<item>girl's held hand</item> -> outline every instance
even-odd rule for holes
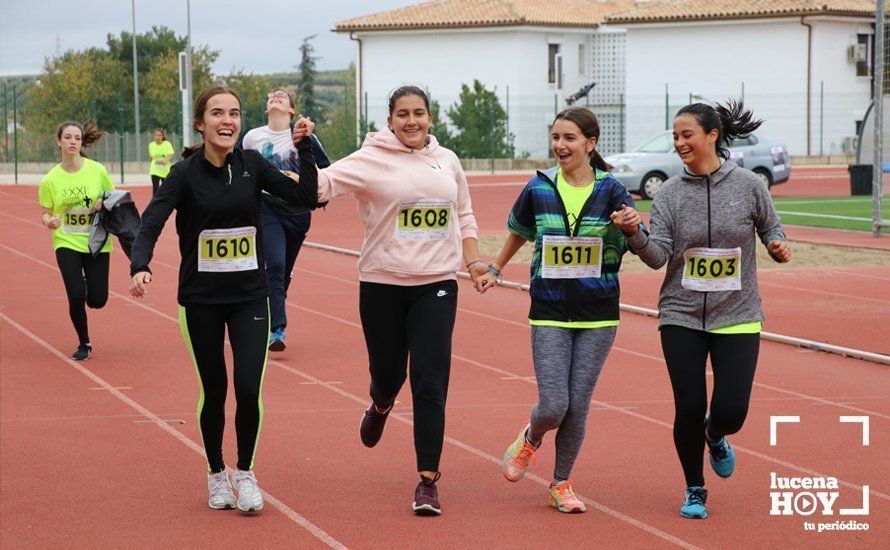
[[[476,281],[482,276],[488,272],[488,267],[483,261],[474,265],[468,269],[468,272],[475,284]]]
[[[132,277],[129,286],[129,291],[132,296],[139,298],[143,297],[147,292],[146,285],[150,283],[152,279],[152,275],[148,272],[139,272]]]
[[[97,199],[94,203],[94,210],[99,213],[102,209],[103,203],[102,199]]]
[[[48,229],[53,230],[58,229],[61,225],[61,219],[59,215],[54,215],[49,218],[45,224]]]
[[[626,205],[622,205],[621,209],[614,212],[610,215],[611,222],[617,227],[627,236],[631,236],[636,233],[642,221],[640,214],[633,208]]]
[[[487,290],[496,286],[497,282],[497,277],[492,273],[487,270],[484,274],[476,278],[474,282],[474,285],[476,289],[480,294],[484,294]]]
[[[294,126],[292,137],[293,137],[294,146],[297,146],[301,142],[304,137],[307,137],[313,133],[315,124],[311,119],[302,115],[298,115],[298,119]]]
[[[789,243],[786,241],[771,241],[768,246],[769,252],[778,262],[783,263],[789,262],[791,258],[791,249]]]

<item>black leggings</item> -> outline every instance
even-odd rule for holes
[[[55,254],[65,287],[69,305],[69,314],[79,339],[79,344],[86,344],[90,342],[87,319],[86,306],[95,309],[101,308],[107,303],[109,292],[109,275],[110,253],[100,253],[97,257],[67,248],[56,248]]]
[[[705,368],[709,353],[713,370],[714,386],[710,407],[709,439],[716,440],[739,431],[744,423],[748,409],[759,350],[760,334],[716,334],[670,325],[661,327],[661,342],[673,390],[675,405],[675,415],[673,432],[675,445],[683,468],[687,486],[704,486],[703,457],[705,443],[704,418],[708,408]]]
[[[155,175],[151,175],[152,188],[153,190],[152,192],[153,196],[156,194],[159,188],[163,183],[165,178]]]
[[[201,392],[198,408],[199,423],[210,472],[217,473],[225,469],[222,447],[225,418],[225,403],[228,386],[224,349],[225,330],[227,326],[234,362],[233,372],[236,403],[235,423],[238,451],[237,469],[248,470],[253,469],[253,461],[263,416],[261,389],[266,364],[269,329],[269,300],[265,297],[251,301],[227,304],[189,304],[179,308],[181,331],[196,366]]]
[[[360,314],[369,357],[371,379],[369,396],[380,409],[392,405],[408,375],[408,358],[410,355],[410,381],[412,393],[414,422],[414,439],[418,471],[438,471],[444,438],[445,408],[450,371],[452,336],[456,314],[458,285],[454,279],[418,286],[401,286],[362,282],[360,286]]]

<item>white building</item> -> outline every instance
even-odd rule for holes
[[[490,90],[495,88],[503,107],[508,105],[509,131],[515,135],[516,153],[528,152],[532,157],[547,157],[549,149],[549,126],[557,110],[565,108],[565,98],[591,82],[598,82],[590,98],[578,102],[607,104],[606,112],[600,112],[605,146],[611,141],[617,146],[621,113],[619,105],[624,88],[623,51],[623,32],[604,32],[599,26],[608,14],[634,6],[632,0],[601,2],[590,0],[541,1],[537,0],[441,0],[337,22],[336,32],[348,32],[358,45],[356,89],[360,91],[360,115],[367,97],[367,116],[381,128],[388,113],[386,103],[390,91],[403,84],[416,84],[428,89],[444,111],[457,100],[461,85],[478,80]]]
[[[872,96],[872,80],[875,2],[866,0],[787,0],[766,3],[760,0],[677,0],[666,2],[638,2],[636,8],[607,18],[609,24],[626,28],[626,84],[629,143],[637,143],[665,127],[665,103],[670,116],[691,99],[718,101],[742,95],[757,117],[765,120],[761,133],[786,142],[792,155],[827,154],[849,150]]]
[[[509,131],[515,135],[516,152],[545,158],[549,151],[548,128],[556,112],[566,106],[565,99],[588,83],[597,83],[589,95],[575,104],[588,106],[601,118],[601,149],[605,154],[633,146],[668,125],[676,110],[693,99],[712,101],[742,96],[760,118],[767,120],[762,133],[786,141],[793,155],[837,152],[851,142],[871,96],[874,0],[675,0],[439,0],[337,22],[335,31],[348,33],[358,46],[357,71],[358,109],[381,128],[386,121],[388,92],[403,84],[416,84],[428,89],[444,111],[457,100],[461,85],[478,81],[496,91],[509,116]]]

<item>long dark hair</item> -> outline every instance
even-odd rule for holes
[[[203,117],[210,99],[216,95],[225,94],[229,94],[236,98],[238,102],[239,110],[242,106],[240,97],[235,91],[225,87],[220,86],[216,86],[203,90],[195,101],[193,115],[193,122],[192,126],[195,131],[200,133],[198,128],[198,124],[203,121]],[[190,147],[184,147],[181,153],[182,158],[184,159],[196,153],[204,144],[200,143]]]
[[[89,148],[96,144],[102,136],[108,133],[104,131],[100,131],[94,122],[89,122],[85,124],[75,121],[68,120],[61,123],[56,130],[57,140],[61,140],[64,129],[72,126],[78,128],[82,134],[82,146],[79,152],[81,156],[87,158],[84,149]]]
[[[730,155],[728,147],[735,138],[747,137],[761,126],[764,121],[759,119],[755,120],[753,114],[750,110],[746,110],[742,100],[728,99],[725,105],[718,103],[715,107],[702,103],[691,104],[679,110],[675,118],[685,114],[692,115],[707,134],[716,129],[718,133],[718,138],[715,145],[717,155],[725,159],[729,159]]]
[[[597,117],[588,109],[580,107],[570,107],[557,114],[554,120],[554,124],[559,120],[566,120],[575,123],[580,129],[583,135],[588,139],[595,138],[598,145],[600,134],[600,126]],[[611,171],[612,166],[605,162],[595,147],[589,155],[589,162],[591,167],[604,171]]]
[[[392,116],[397,100],[404,96],[413,95],[420,97],[424,102],[428,113],[431,113],[430,106],[430,101],[426,92],[418,86],[406,85],[393,90],[390,94],[388,104],[389,114]]]

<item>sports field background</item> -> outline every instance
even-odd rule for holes
[[[843,197],[830,196],[828,197],[799,197],[774,198],[777,210],[781,217],[782,223],[786,225],[798,225],[862,231],[872,231],[873,198],[869,196]],[[886,196],[881,199],[882,203],[882,213],[885,220],[890,219],[890,200]],[[648,212],[651,204],[650,200],[636,200],[637,209],[643,212]]]

